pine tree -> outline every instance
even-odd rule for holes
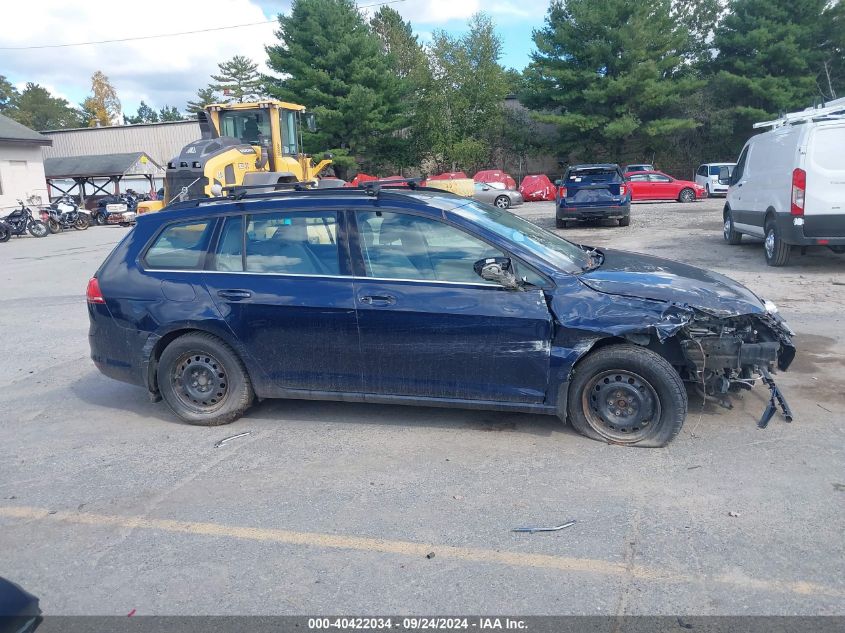
[[[196,99],[193,101],[188,101],[186,110],[190,114],[197,114],[203,111],[206,106],[220,102],[220,98],[212,86],[198,89]]]
[[[527,106],[547,112],[540,119],[557,125],[560,130],[563,153],[571,160],[588,158],[617,160],[644,155],[662,147],[672,135],[695,128],[697,122],[684,111],[684,97],[700,85],[692,75],[690,64],[694,49],[688,26],[674,16],[671,0],[606,0],[600,3],[589,0],[553,0],[548,11],[545,27],[535,32],[534,39],[537,49],[526,72],[522,100]]]
[[[845,94],[845,62],[843,58],[843,5],[823,0],[732,0],[728,6],[728,13],[716,30],[712,46],[719,52],[712,65],[715,75],[712,81],[713,100],[723,121],[726,142],[738,151],[744,141],[751,133],[753,122],[772,118],[781,113],[804,108],[833,96]]]
[[[13,84],[10,83],[5,76],[0,75],[0,113],[4,113],[14,107],[14,104],[19,95],[18,91]]]
[[[391,70],[388,58],[382,53],[380,40],[371,30],[352,0],[294,0],[290,15],[279,15],[278,45],[267,47],[270,68],[284,78],[280,79],[268,78],[268,90],[274,96],[283,100],[303,104],[316,113],[319,129],[316,134],[307,134],[305,139],[306,149],[312,152],[337,148],[335,163],[351,167],[356,156],[366,155],[378,161],[383,142],[407,125],[405,96],[407,87]],[[341,156],[345,153],[353,158],[343,161]]]
[[[136,124],[158,122],[159,118],[158,114],[153,108],[149,106],[142,100],[138,108],[135,116],[128,116],[124,115],[124,122],[127,124]]]
[[[255,100],[261,93],[262,80],[258,70],[257,64],[245,56],[235,55],[229,60],[218,64],[219,74],[210,77],[216,82],[209,87],[220,92],[231,99],[241,103],[247,100]]]
[[[87,119],[83,119],[82,113],[72,107],[66,100],[52,96],[46,89],[37,84],[29,82],[24,89],[14,100],[11,107],[3,113],[29,128],[39,131],[79,127],[87,124]]]
[[[185,118],[180,111],[174,106],[170,106],[166,104],[158,111],[158,119],[163,122],[181,121],[186,119]]]

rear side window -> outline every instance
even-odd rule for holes
[[[148,250],[144,258],[146,268],[157,269],[193,270],[203,268],[204,258],[213,229],[213,221],[198,221],[194,220],[171,225],[164,229]]]
[[[246,270],[250,272],[308,275],[327,275],[336,276],[340,274],[339,253],[337,234],[337,212],[291,212],[266,214],[249,216],[246,228]]]

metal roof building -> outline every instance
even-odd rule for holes
[[[200,129],[197,120],[141,124],[45,131],[41,133],[52,141],[52,147],[44,147],[44,159],[121,154],[143,152],[157,164],[164,165],[181,151],[182,147],[200,138]]]

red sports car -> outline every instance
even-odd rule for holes
[[[640,171],[626,174],[626,179],[630,184],[632,195],[632,201],[655,200],[677,200],[681,202],[690,202],[706,197],[706,189],[693,181],[679,180],[658,171]]]

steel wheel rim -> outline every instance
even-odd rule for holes
[[[211,413],[222,407],[229,390],[229,384],[225,366],[212,355],[207,353],[194,351],[181,355],[174,365],[174,369],[171,375],[171,384],[175,395],[185,407],[197,413]]]
[[[724,225],[723,233],[725,240],[729,239],[732,227],[732,223],[730,218],[726,218]]]
[[[767,233],[764,243],[764,247],[768,258],[772,259],[774,257],[775,243],[775,237],[774,230],[770,229]]]
[[[608,370],[599,374],[590,380],[582,392],[582,409],[587,421],[594,430],[607,439],[621,443],[630,443],[638,441],[649,435],[660,419],[662,412],[659,399],[653,386],[639,374],[625,370]]]

